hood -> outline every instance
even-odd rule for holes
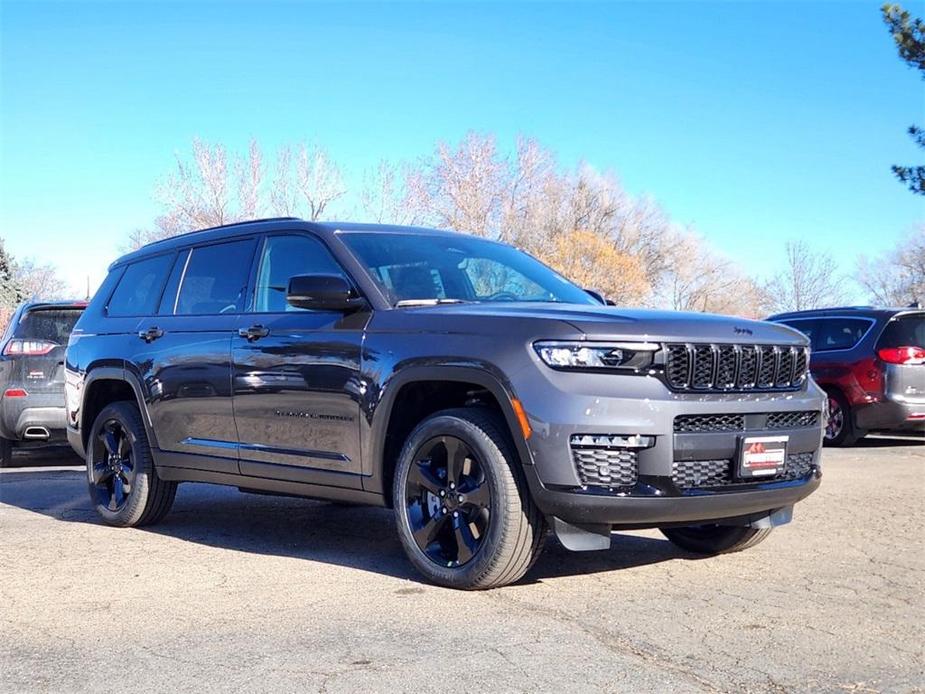
[[[550,320],[568,324],[588,340],[645,339],[656,341],[673,341],[735,343],[762,343],[808,345],[808,339],[797,331],[782,324],[704,313],[634,309],[606,306],[582,306],[571,304],[533,303],[460,303],[417,308],[399,309],[405,312],[444,318],[497,318],[509,320]]]

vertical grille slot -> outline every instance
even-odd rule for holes
[[[770,388],[774,386],[777,369],[777,351],[775,347],[771,346],[758,346],[759,360],[757,387],[762,388]]]
[[[725,390],[731,389],[736,386],[736,378],[738,355],[738,347],[734,345],[722,345],[718,347],[717,368],[717,373],[715,383],[715,387]]]
[[[776,381],[776,385],[782,387],[789,387],[794,377],[793,371],[794,361],[794,348],[782,348],[779,352],[779,357]]]
[[[693,375],[691,381],[692,387],[696,389],[708,389],[712,387],[715,380],[715,354],[712,345],[695,345],[692,350],[693,358]]]
[[[679,345],[675,344],[667,347],[666,377],[670,386],[675,389],[685,389],[689,386],[690,374],[690,353],[686,345]]]
[[[740,360],[738,376],[736,382],[736,387],[746,389],[755,387],[757,378],[758,358],[757,348],[752,345],[745,345],[740,348]]]

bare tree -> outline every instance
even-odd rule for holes
[[[13,276],[23,291],[26,297],[44,300],[54,300],[68,298],[72,298],[73,290],[69,284],[60,277],[58,270],[54,265],[47,263],[40,263],[32,258],[27,258],[21,261],[15,261],[13,265]]]
[[[874,303],[887,306],[902,306],[918,303],[925,303],[925,225],[921,225],[911,234],[897,245],[883,257],[872,259],[863,258],[858,261],[857,281],[869,294]]]
[[[764,285],[765,298],[770,312],[796,311],[834,305],[844,300],[841,278],[837,274],[837,265],[833,258],[827,253],[812,250],[805,241],[789,241],[786,245],[786,264],[782,271]]]
[[[599,291],[619,305],[639,305],[645,301],[650,290],[644,270],[638,262],[637,258],[619,251],[603,236],[593,232],[578,231],[558,236],[551,245],[538,253],[538,257],[560,273],[580,286]]]
[[[295,162],[296,182],[295,186],[300,202],[305,205],[305,218],[314,221],[321,219],[330,204],[342,197],[347,192],[339,168],[330,158],[326,150],[318,145],[307,147],[303,144],[299,149]]]
[[[262,215],[262,185],[265,174],[262,152],[256,140],[251,140],[247,154],[235,160],[235,169],[238,179],[239,216],[244,219],[253,219]]]

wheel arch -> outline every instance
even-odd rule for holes
[[[100,411],[108,404],[118,401],[134,401],[140,412],[152,450],[157,450],[157,440],[143,394],[143,389],[135,376],[123,368],[111,366],[104,366],[91,369],[84,379],[80,421],[81,441],[85,451],[93,424]]]
[[[376,407],[370,430],[371,444],[368,449],[372,462],[372,474],[367,483],[370,490],[384,495],[387,505],[391,505],[391,487],[397,456],[407,436],[419,422],[435,412],[452,407],[481,404],[497,410],[502,417],[521,464],[532,464],[532,460],[514,403],[518,402],[510,386],[499,377],[484,369],[459,366],[420,366],[406,368],[388,382],[383,390],[384,394]],[[423,394],[430,396],[423,406],[416,406],[415,401]],[[474,395],[474,401],[470,401],[470,395]]]

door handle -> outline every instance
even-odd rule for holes
[[[157,327],[152,327],[138,332],[138,337],[148,343],[149,343],[163,336],[165,331]]]
[[[257,324],[258,325],[253,325],[247,328],[242,328],[238,330],[238,334],[242,337],[246,338],[249,341],[253,341],[268,336],[270,332],[270,330],[264,326]]]

